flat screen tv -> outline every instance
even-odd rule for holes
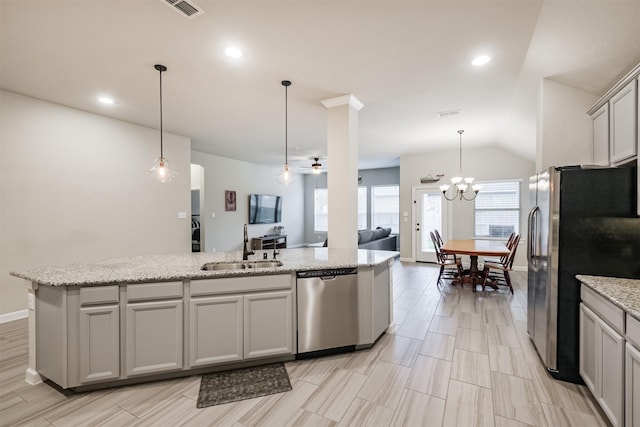
[[[281,196],[253,194],[249,195],[249,224],[262,224],[277,223],[281,222],[282,204],[282,200]]]

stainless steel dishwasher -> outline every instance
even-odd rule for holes
[[[358,340],[358,317],[357,268],[337,268],[333,269],[302,271],[297,273],[297,299],[298,355],[304,357],[304,353],[326,352],[340,350],[354,350]]]

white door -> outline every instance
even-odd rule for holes
[[[436,262],[434,247],[430,236],[430,232],[437,228],[445,241],[447,240],[448,223],[447,220],[447,204],[440,191],[437,187],[422,187],[414,189],[414,199],[415,211],[414,215],[415,239],[415,260],[421,262]]]

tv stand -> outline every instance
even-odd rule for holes
[[[287,247],[287,236],[285,235],[273,234],[275,235],[269,235],[257,237],[251,239],[251,250],[262,250],[279,249],[283,249]]]

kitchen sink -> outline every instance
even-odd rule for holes
[[[221,262],[212,262],[204,264],[201,268],[201,270],[209,271],[224,270],[234,270],[252,268],[270,268],[279,267],[283,265],[281,261],[277,260],[270,260],[266,261],[243,261]]]
[[[213,262],[204,264],[201,268],[201,270],[208,270],[206,271],[215,270],[232,270],[243,269],[247,268],[247,263],[240,261],[235,262]]]
[[[283,265],[281,261],[275,260],[271,260],[267,261],[254,261],[250,262],[247,264],[248,268],[270,268],[279,267]]]

